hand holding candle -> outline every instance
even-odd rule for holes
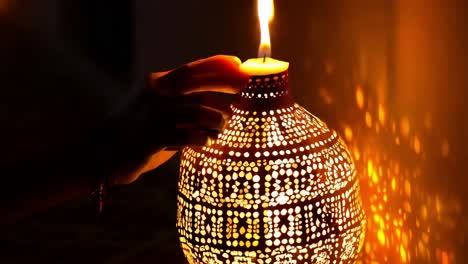
[[[112,170],[117,172],[112,176],[111,182],[119,184],[124,184],[133,182],[143,173],[157,167],[174,155],[176,151],[186,146],[202,146],[214,139],[223,128],[231,113],[230,105],[233,99],[223,94],[236,94],[247,82],[248,76],[239,69],[240,61],[237,57],[220,55],[189,63],[171,71],[151,74],[149,87],[141,92],[115,119],[106,130],[113,138],[109,143],[115,151],[109,151],[109,159],[113,160],[112,164],[116,164]]]

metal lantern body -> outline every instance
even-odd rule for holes
[[[199,149],[187,148],[183,150],[178,187],[178,201],[177,224],[181,245],[186,257],[190,263],[353,263],[362,247],[365,231],[365,217],[361,204],[358,181],[351,156],[342,140],[321,121],[293,101],[288,88],[288,71],[279,74],[264,76],[253,76],[232,107],[233,115],[224,131],[213,144]]]

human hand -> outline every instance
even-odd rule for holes
[[[142,91],[132,103],[118,118],[117,137],[118,144],[112,154],[113,160],[112,164],[121,164],[113,169],[111,182],[117,184],[127,184],[136,180],[142,173],[152,170],[167,161],[176,153],[178,148],[186,146],[202,146],[212,139],[216,138],[218,133],[222,131],[231,114],[230,106],[232,99],[225,94],[236,94],[248,82],[248,75],[240,71],[239,67],[241,62],[237,57],[219,55],[187,64],[171,71],[151,74],[148,88]]]

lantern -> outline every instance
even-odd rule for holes
[[[293,101],[288,86],[288,70],[277,74],[262,76],[252,76],[232,107],[233,115],[224,131],[212,145],[201,148],[187,148],[183,150],[178,187],[178,201],[177,224],[182,249],[190,263],[347,263],[355,260],[362,245],[365,231],[365,218],[359,194],[359,185],[351,155],[338,135],[327,127],[323,122]]]
[[[212,145],[199,148],[185,148],[182,153],[178,186],[178,196],[177,227],[182,248],[189,264],[202,263],[236,264],[257,263],[351,263],[355,261],[363,243],[365,231],[365,216],[361,205],[358,180],[351,156],[343,141],[319,119],[293,101],[288,84],[288,63],[270,58],[270,43],[267,23],[273,16],[273,0],[259,0],[259,15],[262,32],[262,39],[259,50],[259,58],[246,61],[240,68],[252,76],[232,106],[233,114],[226,128]]]

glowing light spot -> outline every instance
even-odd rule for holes
[[[402,235],[402,242],[404,247],[407,247],[408,245],[408,240],[409,242],[408,238],[408,234],[405,232],[403,232]]]
[[[415,136],[413,141],[413,145],[414,151],[417,153],[415,154],[420,154],[421,152],[421,144],[419,138],[416,136]]]
[[[396,133],[396,123],[393,121],[391,125],[391,129],[392,133]]]
[[[395,191],[396,189],[396,179],[394,178],[392,178],[391,183],[391,187],[392,191]]]
[[[407,137],[409,137],[408,136],[410,132],[410,126],[409,119],[407,117],[403,117],[400,122],[400,132],[402,136]]]
[[[378,118],[381,124],[384,125],[385,123],[386,116],[384,107],[382,106],[384,105],[379,104],[378,111]]]
[[[411,206],[409,202],[407,201],[405,201],[403,205],[403,208],[406,212],[411,213]]]
[[[279,195],[276,199],[276,201],[277,203],[283,205],[281,204],[286,204],[289,199],[289,197],[283,194]]]
[[[440,200],[437,196],[435,200],[436,202],[435,206],[436,208],[436,212],[440,215],[442,207]]]
[[[356,98],[356,102],[359,109],[363,109],[364,107],[364,102],[365,100],[363,90],[361,86],[359,84],[356,89],[356,95],[355,93]]]
[[[397,135],[397,137],[395,137],[395,144],[399,146],[400,144],[400,139]]]
[[[344,130],[344,135],[346,140],[348,141],[352,141],[353,137],[353,133],[350,127],[348,126],[346,126]]]
[[[357,162],[358,160],[359,162],[361,155],[359,150],[356,146],[353,151],[354,158]]]
[[[377,235],[378,240],[382,246],[383,245],[385,244],[385,235],[383,231],[382,230],[378,230]]]
[[[372,160],[368,160],[367,167],[368,171],[368,175],[370,176],[372,175],[374,170],[373,165],[373,164]]]
[[[372,176],[372,181],[375,183],[379,182],[378,181],[378,176],[376,172],[375,171],[373,172],[371,178]]]
[[[370,113],[371,112],[366,112],[365,115],[365,122],[367,126],[367,127],[371,128],[372,126],[372,117]]]
[[[400,245],[400,255],[403,263],[406,263],[407,261],[407,254],[405,248],[404,249],[403,245]]]
[[[381,219],[379,215],[378,214],[374,214],[374,220],[376,223],[380,223],[380,219]]]
[[[410,182],[406,179],[404,183],[404,191],[405,193],[408,197],[411,196],[411,186]]]
[[[449,264],[450,262],[450,260],[449,255],[447,251],[442,251],[441,254],[441,264]]]
[[[368,255],[369,254],[371,250],[371,246],[369,242],[365,243],[365,251]]]
[[[422,219],[426,220],[428,216],[428,212],[427,207],[423,205],[421,209],[421,215]]]

